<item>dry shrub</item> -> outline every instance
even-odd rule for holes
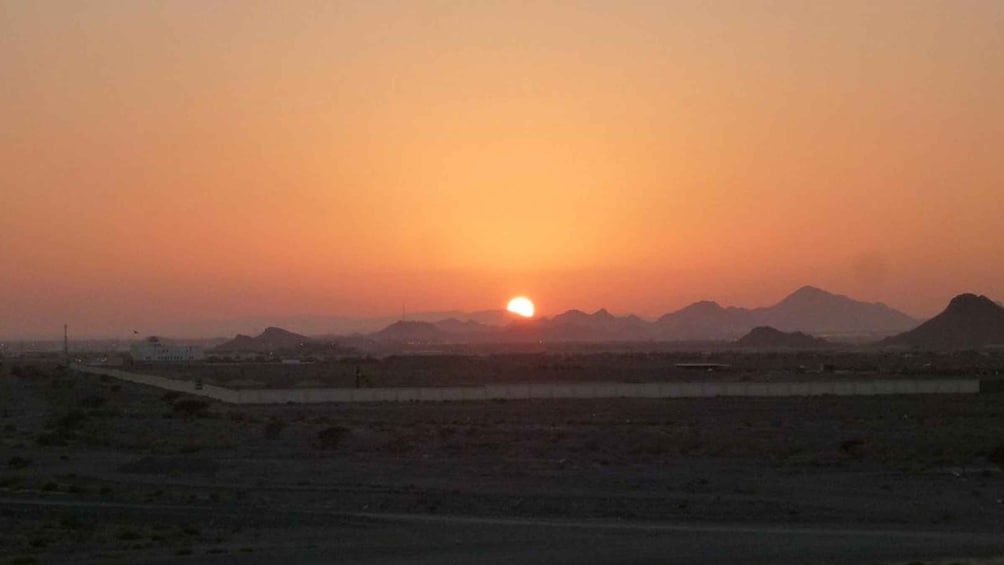
[[[174,412],[190,417],[195,416],[204,416],[209,407],[209,402],[203,400],[191,398],[187,398],[179,400],[173,404],[173,408]]]
[[[19,456],[15,456],[10,458],[8,462],[8,467],[12,469],[22,469],[31,465],[33,462],[31,459],[25,458]]]
[[[281,432],[286,426],[285,422],[279,418],[273,418],[264,425],[264,436],[268,439],[277,439]]]
[[[841,442],[839,447],[840,451],[846,455],[855,458],[859,458],[864,454],[865,448],[865,440],[858,438],[850,439]]]
[[[78,402],[78,405],[84,408],[96,409],[101,407],[107,402],[106,398],[99,395],[92,395],[85,397]]]
[[[1000,444],[992,451],[988,457],[988,459],[991,463],[995,464],[1003,470],[1004,470],[1004,444]]]
[[[68,432],[77,429],[88,421],[89,417],[87,414],[79,410],[72,410],[58,418],[55,422],[55,426],[60,429]]]
[[[349,434],[350,430],[342,426],[337,425],[323,429],[316,434],[315,446],[319,448],[326,449],[334,448]]]

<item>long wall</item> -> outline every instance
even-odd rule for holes
[[[582,398],[680,398],[817,396],[825,395],[854,396],[917,394],[975,394],[981,392],[981,380],[975,379],[877,380],[859,381],[753,383],[691,382],[669,383],[632,383],[512,384],[462,387],[406,387],[372,388],[232,389],[207,384],[199,388],[192,382],[105,368],[73,364],[72,368],[82,372],[110,377],[130,382],[202,396],[232,404],[261,404],[359,402],[466,401],[511,399]]]

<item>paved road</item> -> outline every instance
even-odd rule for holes
[[[225,555],[155,555],[135,556],[129,561],[151,563],[362,563],[384,565],[403,563],[589,563],[774,564],[846,564],[901,563],[933,559],[1004,556],[1004,536],[1000,533],[978,533],[943,531],[913,531],[843,527],[793,527],[782,525],[740,524],[641,523],[618,521],[586,521],[369,513],[351,514],[293,510],[241,509],[222,510],[213,507],[91,502],[68,499],[40,499],[0,498],[0,509],[7,511],[59,507],[93,512],[165,517],[181,512],[190,522],[210,515],[216,520],[239,514],[257,516],[267,521],[251,552],[231,552]]]

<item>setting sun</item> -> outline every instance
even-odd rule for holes
[[[535,311],[535,307],[532,301],[525,297],[519,296],[510,300],[507,306],[507,311],[511,312],[520,316],[527,318],[533,317]]]

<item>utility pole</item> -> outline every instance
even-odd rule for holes
[[[64,359],[68,365],[70,359],[68,345],[68,325],[64,323],[64,338],[63,349]]]

